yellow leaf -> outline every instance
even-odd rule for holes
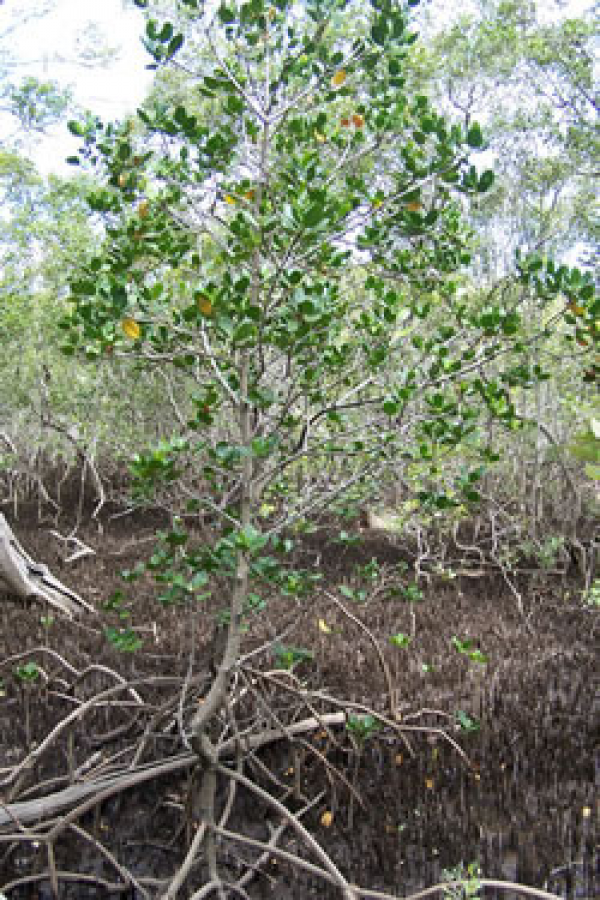
[[[128,179],[127,175],[123,174],[122,173],[119,177],[118,182],[120,187],[124,187],[127,185]]]
[[[403,764],[403,755],[402,753],[398,753],[395,757],[395,766],[399,766]]]
[[[225,202],[230,205],[235,205],[236,201],[231,195],[227,194],[224,198]]]
[[[332,630],[322,618],[318,620],[318,626],[320,631],[325,634],[330,634]]]
[[[427,789],[432,790],[434,786],[434,782],[433,779],[426,779],[425,782]]]
[[[325,811],[322,815],[320,820],[322,825],[327,828],[331,827],[333,820],[333,813],[330,811]]]
[[[364,117],[360,114],[353,114],[352,119],[353,125],[354,123],[355,128],[359,129],[363,128],[364,124]]]
[[[200,312],[205,316],[210,316],[212,312],[213,306],[211,299],[205,295],[201,295],[197,301]]]
[[[150,206],[149,201],[143,200],[138,206],[137,212],[139,217],[143,219],[147,218],[150,212]]]
[[[316,132],[315,135],[316,140],[320,143],[324,143],[326,139],[324,135],[320,133]]]
[[[382,206],[383,202],[383,200],[381,199],[375,199],[372,204],[374,208],[378,208]]]
[[[342,126],[343,127],[348,128],[350,125],[350,119],[345,116],[341,118],[340,122]]]
[[[413,201],[406,204],[406,209],[409,211],[416,212],[420,210],[421,208],[421,203],[417,201]]]
[[[122,329],[126,336],[134,340],[138,339],[140,337],[141,331],[140,327],[134,319],[130,318],[126,318],[122,320],[121,325]]]
[[[591,807],[585,805],[582,809],[582,817],[585,818],[590,818],[591,816]]]
[[[582,316],[585,312],[584,308],[574,303],[570,303],[572,304],[569,304],[569,310],[576,316]]]
[[[345,69],[339,69],[333,76],[331,80],[332,87],[338,87],[342,86],[345,82],[347,77]]]
[[[248,190],[244,195],[245,198],[251,201],[254,199],[255,195],[255,191],[253,190]]]

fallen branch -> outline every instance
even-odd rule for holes
[[[18,541],[3,514],[0,514],[0,581],[4,582],[10,592],[24,599],[39,598],[64,612],[67,616],[72,617],[85,611],[95,613],[94,607],[89,604],[78,595],[55,578],[45,564],[37,563],[28,555]]]
[[[23,824],[51,818],[80,804],[86,804],[86,810],[116,794],[148,781],[186,769],[198,763],[198,755],[190,752],[156,763],[151,763],[136,770],[128,770],[114,775],[101,777],[81,784],[75,784],[47,796],[27,801],[19,801],[6,805],[0,805],[0,827],[17,822]],[[257,734],[242,739],[244,750],[249,751],[258,749],[286,737],[277,729],[268,729]],[[288,734],[296,735],[305,733],[321,728],[321,723],[315,717],[291,724],[287,728]],[[238,738],[231,738],[217,749],[218,759],[231,759],[238,748]],[[329,724],[342,724],[347,716],[344,712],[325,714],[321,719]]]
[[[72,534],[64,536],[56,530],[51,529],[48,533],[64,544],[65,552],[71,550],[70,555],[65,556],[65,563],[71,563],[87,555],[95,555],[96,551]]]

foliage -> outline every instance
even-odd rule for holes
[[[481,872],[479,864],[475,861],[466,866],[462,863],[451,869],[444,870],[442,879],[446,882],[463,882],[459,885],[455,884],[450,885],[444,890],[445,895],[453,900],[477,900],[480,894],[481,888]]]
[[[593,245],[597,238],[593,218],[592,161],[597,154],[593,65],[593,42],[598,30],[592,16],[562,17],[549,24],[541,16],[548,12],[546,4],[518,2],[477,3],[472,13],[459,15],[449,27],[440,30],[419,61],[419,71],[424,77],[436,79],[437,92],[466,117],[479,116],[489,123],[487,141],[506,177],[489,201],[486,197],[478,218],[480,225],[491,218],[496,225],[486,229],[486,247],[480,248],[492,266],[490,247],[503,267],[509,266],[513,247],[524,242],[531,248],[543,245],[559,253],[577,240]]]
[[[15,673],[16,677],[24,684],[32,684],[38,681],[41,675],[40,667],[35,662],[31,661],[16,668]]]
[[[474,641],[466,638],[462,640],[455,635],[452,639],[452,645],[458,653],[467,657],[469,661],[478,663],[484,665],[487,663],[488,659],[486,655],[474,645]]]
[[[67,353],[98,359],[131,353],[140,372],[160,371],[175,396],[171,371],[178,376],[180,415],[172,436],[134,458],[133,471],[139,498],[150,498],[157,485],[172,490],[187,473],[197,483],[174,526],[148,564],[172,601],[224,581],[230,585],[229,638],[223,670],[235,664],[248,595],[267,583],[293,598],[311,590],[307,574],[285,566],[282,537],[294,524],[353,491],[368,493],[374,481],[406,471],[416,484],[421,510],[439,512],[479,502],[478,484],[495,451],[486,435],[522,427],[514,398],[547,376],[531,359],[531,347],[557,329],[563,315],[576,340],[593,339],[596,316],[590,277],[537,256],[521,257],[515,279],[491,286],[487,293],[464,290],[461,273],[470,261],[470,234],[460,210],[492,189],[493,174],[472,162],[486,142],[479,123],[448,123],[422,94],[409,95],[403,70],[415,39],[404,7],[393,3],[351,4],[309,2],[301,8],[285,1],[220,7],[215,22],[194,9],[176,23],[147,18],[146,43],[158,69],[186,55],[186,42],[203,47],[201,67],[194,72],[195,93],[211,103],[210,124],[196,101],[154,97],[133,120],[109,125],[92,116],[68,126],[82,141],[75,163],[91,169],[98,181],[87,200],[105,234],[102,245],[70,281],[72,312],[64,320]],[[189,546],[184,518],[199,514],[210,517],[212,537],[200,548]],[[541,313],[534,324],[521,314],[524,295]],[[483,654],[455,638],[455,648],[482,663]],[[468,465],[457,472],[452,460],[459,447]],[[354,40],[346,39],[349,16],[353,16]]]
[[[72,104],[72,96],[69,90],[61,88],[51,81],[43,81],[28,75],[17,85],[8,85],[5,91],[6,102],[8,111],[17,119],[21,128],[27,132],[34,130],[44,130],[59,121],[66,111]]]
[[[299,663],[304,662],[313,658],[313,653],[305,648],[301,648],[281,645],[277,645],[274,649],[273,653],[277,667],[286,670],[291,670]]]
[[[113,626],[107,626],[105,629],[105,634],[108,640],[115,648],[121,652],[132,653],[138,651],[143,646],[143,642],[135,632],[130,628],[117,628]]]
[[[363,715],[349,715],[346,724],[346,730],[361,746],[381,728],[381,724],[377,718],[369,714]]]
[[[461,709],[456,712],[456,719],[459,726],[462,731],[468,733],[478,732],[482,726],[479,721]]]
[[[588,591],[585,592],[584,597],[584,601],[588,606],[597,608],[600,607],[600,579],[596,578],[593,582]]]

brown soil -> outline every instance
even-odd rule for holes
[[[581,601],[581,586],[540,575],[520,585],[524,615],[501,576],[431,581],[418,602],[409,602],[401,591],[411,582],[409,549],[396,546],[386,534],[363,535],[360,544],[347,547],[335,541],[336,531],[325,529],[304,539],[295,552],[297,564],[322,570],[324,581],[308,600],[273,597],[265,610],[251,620],[243,648],[246,654],[286,632],[281,642],[313,653],[294,670],[306,687],[348,702],[356,715],[363,705],[383,715],[390,712],[387,685],[372,639],[377,641],[391,673],[404,724],[431,730],[406,732],[406,744],[391,728],[381,727],[358,752],[345,728],[306,735],[306,744],[295,749],[284,739],[259,752],[260,765],[248,765],[245,774],[280,797],[285,783],[295,783],[304,798],[323,797],[302,820],[351,882],[400,895],[438,881],[443,870],[478,861],[483,874],[550,888],[567,896],[593,897],[595,866],[595,660],[598,619],[596,610]],[[105,524],[103,535],[91,527],[79,535],[97,552],[65,567],[60,543],[32,518],[10,523],[26,549],[103,612],[103,622],[67,622],[40,607],[1,597],[0,662],[5,695],[0,702],[0,769],[14,765],[82,700],[115,681],[95,668],[75,680],[68,665],[84,673],[91,662],[143,683],[143,699],[156,708],[173,694],[173,686],[149,685],[150,676],[186,676],[191,645],[195,645],[196,672],[207,673],[214,619],[222,600],[208,600],[195,630],[188,609],[158,605],[155,586],[146,576],[129,586],[118,575],[147,555],[161,517],[119,518]],[[190,836],[180,807],[191,794],[189,770],[117,796],[81,822],[139,879],[168,879],[184,856]],[[99,709],[64,735],[25,778],[18,800],[26,797],[29,788],[84,764],[95,752],[106,758],[140,738],[149,716],[133,718],[129,707]],[[272,856],[247,887],[250,898],[338,898],[340,890]],[[57,847],[57,868],[118,882],[116,872],[71,831]],[[134,654],[119,652],[103,635],[104,624],[119,624],[117,615],[101,609],[117,589],[126,592],[132,617],[125,623],[139,630],[145,646]],[[264,841],[277,816],[240,788],[227,828]],[[45,855],[28,845],[4,843],[0,849],[0,886],[45,870]],[[364,602],[346,598],[338,586],[364,587],[355,572],[374,558],[387,573],[388,588]],[[228,841],[218,856],[224,873],[233,881],[256,854]],[[96,898],[128,895],[108,892],[97,884],[63,884],[61,897]],[[175,728],[152,741],[156,759],[182,751]],[[10,899],[51,896],[47,880],[10,890]],[[33,659],[43,670],[44,680],[26,687],[14,671]],[[454,636],[484,651],[487,665],[471,662],[452,647]],[[282,720],[291,721],[295,699],[278,690],[271,698]],[[311,859],[289,828],[279,846]],[[251,660],[261,670],[277,667],[272,650]],[[190,896],[207,877],[197,868],[182,897]],[[458,711],[481,724],[478,731],[460,729]],[[399,633],[413,636],[408,648],[393,646],[388,638]],[[370,636],[335,603],[332,594],[368,629]],[[464,759],[442,733],[441,729],[464,749]],[[158,888],[147,881],[150,896],[158,896]],[[264,773],[268,769],[278,778],[279,787]],[[219,786],[219,801],[225,801],[225,785]],[[2,789],[2,803],[14,800]],[[320,712],[333,708],[323,700]]]

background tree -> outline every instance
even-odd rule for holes
[[[576,18],[544,3],[473,4],[468,11],[445,17],[435,4],[425,12],[429,39],[417,45],[412,57],[414,78],[428,84],[440,103],[466,120],[474,117],[486,123],[487,159],[494,158],[498,176],[494,189],[469,207],[468,216],[478,236],[474,250],[471,289],[515,272],[515,247],[543,256],[550,253],[563,262],[577,260],[586,268],[591,262],[597,241],[593,213],[593,164],[596,103],[591,50],[597,27],[590,12]],[[506,445],[507,466],[497,470],[501,480],[486,486],[497,499],[499,490],[514,511],[514,497],[522,497],[520,515],[512,520],[523,540],[538,539],[543,531],[559,542],[576,534],[581,501],[591,497],[594,489],[568,451],[571,436],[594,412],[596,371],[586,337],[580,330],[566,345],[562,333],[546,344],[535,344],[535,362],[551,376],[529,395],[513,393],[520,414],[532,424]],[[526,306],[526,317],[540,327],[540,306],[534,297]],[[564,509],[570,510],[568,527],[564,529]]]

